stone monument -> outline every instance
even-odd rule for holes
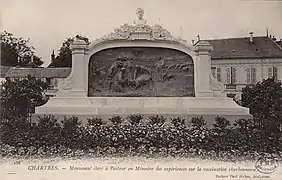
[[[94,41],[89,45],[82,40],[76,39],[71,46],[72,54],[72,69],[70,75],[65,79],[59,83],[59,90],[56,95],[56,97],[52,97],[45,105],[36,108],[36,115],[40,115],[44,114],[85,116],[100,115],[122,115],[137,114],[150,115],[154,114],[163,115],[200,116],[214,116],[218,115],[236,118],[243,117],[250,117],[249,113],[249,109],[239,106],[230,98],[226,97],[224,90],[224,85],[216,80],[211,73],[211,57],[212,47],[208,42],[202,41],[198,42],[194,47],[183,40],[172,36],[170,32],[159,25],[150,26],[143,18],[144,13],[143,9],[137,8],[137,18],[132,25],[125,24],[115,30],[111,33]]]

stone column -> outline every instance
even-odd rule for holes
[[[194,70],[195,82],[195,96],[198,97],[213,97],[213,93],[210,89],[210,83],[211,63],[211,53],[213,49],[209,42],[205,41],[200,41],[200,42],[196,44],[194,51],[195,51],[195,59],[194,66],[195,72]]]
[[[71,91],[74,96],[85,97],[87,96],[87,86],[86,84],[87,80],[87,76],[85,72],[85,68],[87,65],[87,58],[86,54],[87,48],[87,44],[86,42],[82,40],[77,39],[71,44],[72,56],[71,85]]]

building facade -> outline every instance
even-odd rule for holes
[[[211,69],[213,76],[221,82],[225,84],[225,91],[229,97],[232,97],[238,100],[241,100],[242,88],[243,88],[250,84],[255,84],[271,77],[275,77],[278,81],[282,81],[282,47],[278,44],[282,41],[276,41],[272,38],[268,36],[262,37],[254,37],[251,32],[250,37],[238,38],[222,39],[212,40],[208,40],[213,46],[214,50],[212,54],[212,65]]]

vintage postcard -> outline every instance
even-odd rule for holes
[[[109,180],[144,179],[183,180],[193,179],[238,180],[282,180],[282,1],[278,0],[123,0],[1,0],[1,55],[0,172],[0,180],[11,180],[26,179],[31,180],[80,179]]]

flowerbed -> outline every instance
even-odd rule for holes
[[[52,156],[67,157],[74,157],[89,156],[102,157],[107,156],[111,157],[133,156],[156,157],[197,157],[228,160],[247,159],[253,159],[263,154],[268,154],[279,155],[282,151],[282,138],[281,134],[273,134],[253,125],[252,121],[241,119],[237,121],[235,125],[231,127],[229,121],[221,117],[216,117],[213,128],[205,128],[205,120],[201,117],[195,117],[191,119],[192,128],[187,128],[184,124],[184,120],[179,118],[167,120],[161,116],[152,116],[146,119],[139,115],[132,115],[124,119],[118,116],[110,118],[110,123],[105,123],[105,121],[96,117],[89,119],[87,125],[82,125],[77,117],[65,118],[60,124],[54,116],[47,116],[39,117],[37,123],[31,124],[25,118],[4,119],[1,123],[1,138],[0,151],[2,156],[15,157],[23,156],[34,157],[48,157]]]

